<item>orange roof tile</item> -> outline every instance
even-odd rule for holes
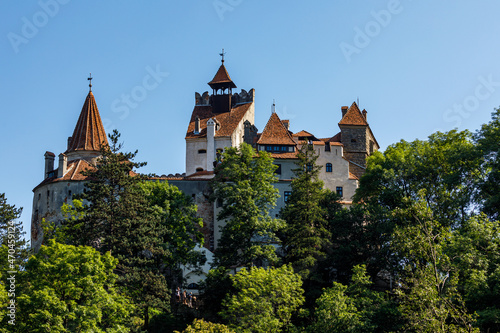
[[[239,124],[250,107],[252,103],[244,103],[236,106],[229,112],[214,114],[211,106],[195,106],[191,118],[186,135],[186,138],[197,138],[206,137],[207,131],[207,122],[210,118],[214,118],[220,124],[220,128],[216,132],[215,136],[218,137],[231,136]],[[196,116],[200,118],[200,125],[199,134],[194,134]]]
[[[236,88],[236,86],[232,80],[231,79],[224,65],[222,63],[212,81],[211,80],[208,84],[214,89],[213,85],[224,84],[226,84],[232,88]]]
[[[354,101],[353,103],[341,120],[338,125],[355,125],[368,126],[368,124],[365,118],[362,114],[357,105]]]
[[[91,164],[85,160],[81,159],[76,159],[68,162],[67,167],[67,172],[63,176],[59,178],[56,176],[44,179],[40,184],[35,187],[35,189],[42,185],[49,183],[63,181],[79,181],[86,180],[89,178],[81,174],[82,171],[95,169],[95,167]],[[53,174],[57,175],[59,169],[55,169]]]
[[[296,145],[292,137],[281,121],[278,115],[273,111],[257,143],[261,145],[266,144],[270,144],[291,145]]]
[[[299,152],[295,151],[297,152],[278,153],[271,153],[271,157],[275,159],[297,159],[297,153]]]
[[[87,96],[76,125],[69,145],[66,153],[78,150],[82,150],[99,151],[101,144],[108,144],[106,135],[99,113],[94,97],[93,93],[89,92]]]
[[[359,180],[359,178],[355,175],[353,173],[349,172],[349,179],[354,180]]]

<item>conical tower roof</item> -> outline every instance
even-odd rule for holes
[[[77,123],[67,149],[66,153],[74,151],[99,151],[102,144],[106,144],[108,143],[106,135],[92,91],[89,91],[82,109]]]
[[[213,79],[208,83],[213,89],[217,89],[222,87],[227,88],[236,88],[236,86],[229,76],[228,72],[223,63],[222,63]]]

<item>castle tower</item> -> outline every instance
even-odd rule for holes
[[[92,84],[89,84],[90,89],[83,106],[72,136],[68,138],[68,145],[65,153],[70,161],[78,159],[82,159],[95,163],[95,158],[100,155],[100,146],[108,143],[103,125],[99,113],[94,96],[91,89]]]
[[[186,176],[191,177],[202,177],[209,178],[213,177],[213,172],[218,156],[225,148],[239,146],[245,139],[245,128],[249,137],[254,127],[254,89],[247,92],[243,90],[239,93],[233,93],[231,89],[236,88],[224,64],[224,52],[221,52],[222,62],[214,77],[208,84],[214,90],[211,96],[207,91],[202,94],[195,93],[195,106],[191,116],[186,135]]]
[[[47,151],[44,155],[45,161],[45,169],[43,181],[33,189],[34,195],[31,228],[31,244],[33,249],[38,250],[43,240],[43,235],[41,224],[43,218],[57,224],[62,220],[61,207],[64,203],[70,203],[73,195],[84,192],[86,177],[80,173],[85,170],[92,169],[95,165],[97,159],[100,155],[100,145],[108,143],[93,93],[89,84],[90,88],[74,130],[72,137],[68,138],[68,146],[66,151],[58,155],[58,168],[54,169],[55,154]]]
[[[342,118],[338,125],[339,125],[341,132],[341,142],[344,147],[344,156],[351,164],[351,172],[359,178],[364,172],[366,168],[366,159],[375,151],[379,149],[379,145],[375,138],[367,121],[367,111],[365,110],[361,111],[355,101],[349,108],[345,106],[341,107],[342,113]]]
[[[231,99],[232,95],[232,89],[237,87],[231,79],[224,65],[224,50],[222,50],[221,57],[222,57],[221,64],[216,74],[212,80],[208,84],[213,90],[213,95],[211,96],[212,112],[215,114],[217,114],[231,111],[232,103]]]

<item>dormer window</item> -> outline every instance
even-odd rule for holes
[[[194,134],[199,134],[200,130],[200,118],[197,116],[196,115],[195,121],[195,125]]]

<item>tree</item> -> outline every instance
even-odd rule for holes
[[[207,322],[202,319],[195,319],[192,324],[187,327],[186,329],[181,332],[177,331],[174,333],[236,333],[225,325],[217,323]]]
[[[376,152],[368,159],[367,170],[360,180],[360,187],[355,196],[355,201],[365,203],[368,207],[370,215],[387,216],[388,212],[396,208],[404,208],[408,198],[418,202],[421,190],[425,190],[425,200],[439,222],[450,225],[460,223],[468,218],[468,214],[473,204],[473,196],[480,163],[472,139],[472,135],[467,131],[458,132],[453,130],[446,133],[437,132],[429,136],[427,141],[416,140],[412,142],[402,141],[388,147],[384,153]]]
[[[500,307],[498,301],[500,297],[500,222],[488,219],[485,213],[472,217],[458,229],[453,231],[452,237],[445,250],[453,260],[452,264],[457,273],[457,288],[463,297],[468,310],[472,313],[478,313],[477,325],[484,332],[491,332],[500,331]]]
[[[21,290],[17,298],[18,304],[15,331],[24,332],[109,332],[124,332],[130,329],[130,318],[133,308],[128,299],[117,291],[114,285],[117,277],[113,272],[118,261],[108,253],[102,255],[91,247],[78,247],[56,243],[53,239],[47,245],[43,245],[38,253],[30,258],[26,266],[26,271],[20,275],[17,284]]]
[[[169,305],[170,294],[164,273],[165,259],[170,256],[163,240],[167,231],[165,225],[161,223],[162,211],[157,207],[151,205],[140,183],[147,178],[133,171],[146,163],[133,162],[136,153],[120,153],[121,146],[118,142],[120,136],[116,129],[109,137],[111,146],[106,145],[101,147],[101,157],[94,168],[83,172],[89,179],[84,192],[79,198],[87,203],[80,212],[74,212],[64,221],[64,231],[70,244],[92,246],[103,254],[109,251],[119,260],[116,269],[118,276],[117,283],[125,288],[143,314],[146,329],[149,321],[149,308],[154,307],[166,309]]]
[[[446,252],[446,245],[453,236],[450,226],[442,225],[434,217],[424,198],[426,194],[422,194],[422,199],[417,202],[408,204],[409,208],[405,209],[398,209],[394,211],[395,217],[403,222],[394,229],[392,245],[402,267],[400,281],[402,288],[397,291],[400,299],[400,312],[408,322],[407,327],[422,332],[472,332],[477,331],[471,327],[475,320],[468,312],[457,289],[457,273],[452,264],[452,260]]]
[[[222,155],[222,161],[216,168],[212,185],[214,192],[214,199],[222,203],[221,209],[217,216],[218,221],[225,220],[225,224],[222,228],[222,234],[215,252],[215,265],[229,267],[247,266],[257,261],[267,261],[272,263],[277,261],[274,244],[278,241],[275,233],[285,225],[282,220],[270,218],[269,210],[276,205],[276,201],[278,197],[278,191],[272,184],[278,180],[274,173],[275,167],[269,154],[260,150],[257,154],[250,145],[243,143],[238,147],[229,147]]]
[[[395,331],[399,329],[398,322],[399,314],[394,311],[396,305],[386,297],[384,293],[371,290],[372,283],[366,273],[366,267],[363,265],[356,265],[353,269],[352,278],[349,287],[334,281],[332,287],[325,289],[323,293],[316,302],[318,307],[315,310],[314,322],[308,327],[308,331],[313,332],[366,332],[389,331]]]
[[[0,193],[0,246],[4,245],[15,252],[13,254],[16,265],[21,265],[23,261],[27,259],[29,251],[28,243],[24,238],[25,232],[23,231],[22,222],[16,220],[21,216],[22,208],[16,208],[15,205],[11,205],[7,203],[7,199],[5,193]]]
[[[158,182],[145,181],[140,185],[150,206],[154,207],[160,215],[160,223],[162,227],[162,241],[166,249],[164,264],[170,269],[169,276],[170,288],[175,289],[175,278],[179,273],[179,265],[197,265],[205,261],[205,257],[201,253],[194,250],[196,244],[203,245],[203,235],[199,230],[203,225],[202,219],[196,216],[197,206],[193,203],[192,199],[184,194],[176,187],[165,182]]]
[[[482,204],[483,211],[488,214],[492,219],[500,219],[500,193],[498,184],[500,183],[500,107],[492,115],[492,119],[488,124],[484,124],[475,136],[477,147],[481,155],[482,167],[482,176],[478,182],[480,190],[478,194],[479,199]]]
[[[225,307],[221,314],[223,318],[229,322],[230,326],[240,332],[280,332],[290,326],[292,313],[296,311],[304,301],[301,277],[294,273],[291,266],[286,265],[279,268],[270,268],[266,269],[253,267],[248,270],[244,268],[231,278],[233,285],[236,290],[233,295],[228,295],[223,303]]]
[[[317,261],[325,258],[325,246],[328,245],[330,235],[326,226],[326,209],[320,204],[323,202],[327,192],[323,189],[323,182],[318,179],[318,175],[321,167],[315,164],[318,157],[315,153],[313,145],[303,145],[297,154],[298,162],[296,162],[297,168],[292,170],[296,176],[292,179],[291,186],[292,192],[280,216],[288,223],[284,230],[282,240],[283,249],[285,253],[285,262],[291,263],[295,270],[304,279],[309,277],[312,271],[316,271]]]

